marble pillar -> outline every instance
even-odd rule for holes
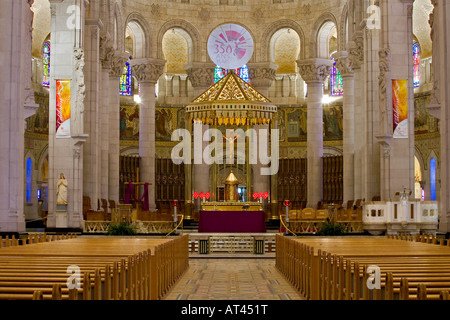
[[[204,161],[202,156],[202,164],[193,163],[193,190],[199,193],[199,194],[203,192],[205,195],[208,191],[211,195],[216,191],[212,188],[210,188],[210,166]],[[209,125],[205,125],[200,121],[194,121],[193,128],[193,135],[194,153],[199,152],[203,153],[209,145],[209,141],[203,141],[206,139],[203,139],[204,135],[209,129]],[[199,212],[201,208],[199,204],[200,200],[195,205],[195,212]]]
[[[355,145],[354,146],[355,134],[354,125],[355,119],[354,114],[355,110],[354,103],[354,76],[352,60],[351,60],[347,51],[342,51],[334,55],[336,66],[343,78],[344,93],[343,94],[343,173],[343,203],[345,204],[350,200],[355,200],[354,179],[354,167]]]
[[[100,188],[98,197],[94,199],[91,198],[91,204],[92,208],[97,209],[98,198],[108,199],[109,193],[109,183],[108,179],[109,171],[109,91],[110,93],[109,84],[109,75],[111,70],[112,60],[114,56],[114,50],[112,44],[111,36],[105,32],[100,38],[100,58],[102,67],[100,76],[101,80],[100,85],[101,90],[100,95],[101,100],[100,105],[100,129],[99,131],[101,139],[100,148],[100,165],[99,176]]]
[[[364,91],[362,65],[364,61],[364,47],[363,49],[364,41],[362,31],[357,31],[353,33],[353,41],[350,41],[348,45],[348,50],[349,56],[352,62],[352,66],[354,73],[354,133],[355,131],[354,140],[355,151],[354,154],[354,196],[355,200],[360,199],[365,199],[362,186],[363,169],[362,158],[363,160],[364,140],[364,135],[356,134],[364,131],[364,120],[363,103],[365,94]]]
[[[95,203],[96,199],[100,198],[101,186],[100,178],[101,162],[101,122],[102,116],[101,112],[102,90],[100,90],[102,81],[101,63],[99,58],[100,36],[100,30],[103,24],[100,19],[88,19],[86,25],[85,62],[86,60],[85,73],[86,87],[85,112],[86,116],[84,125],[86,133],[90,136],[83,148],[84,157],[83,162],[84,171],[83,176],[83,189],[84,195],[89,196],[91,200],[91,205]]]
[[[382,16],[381,23],[382,30],[380,36],[379,65],[380,70],[379,77],[379,106],[380,118],[378,139],[382,150],[381,183],[381,196],[382,200],[395,198],[395,193],[405,189],[414,190],[414,158],[415,150],[414,127],[414,97],[413,74],[413,62],[411,56],[413,44],[412,21],[413,0],[380,0],[380,7]],[[393,125],[394,118],[393,101],[393,80],[403,80],[407,80],[407,101],[408,109],[407,113],[408,123],[405,136],[396,138]]]
[[[307,201],[309,207],[316,207],[318,202],[323,200],[323,166],[322,162],[323,152],[323,106],[322,102],[323,96],[323,84],[326,79],[331,73],[331,69],[333,64],[332,60],[313,58],[297,61],[299,72],[303,79],[308,84],[308,90],[307,107],[308,111],[307,120],[307,160],[308,164],[307,189]]]
[[[0,174],[2,178],[0,184],[0,193],[3,199],[0,203],[0,233],[7,232],[25,232],[24,202],[24,108],[27,79],[23,76],[31,73],[29,51],[29,47],[21,48],[30,36],[31,14],[29,1],[6,0],[1,2],[0,19],[1,32],[0,39],[4,45],[0,46],[0,60],[7,76],[0,78]]]
[[[52,68],[49,101],[49,179],[48,212],[47,228],[65,229],[69,228],[81,229],[83,220],[82,211],[83,183],[83,145],[89,136],[84,132],[85,101],[86,87],[84,74],[85,70],[84,35],[85,8],[86,2],[77,0],[68,0],[63,2],[55,0],[51,0],[51,35],[52,47],[51,64]],[[57,133],[56,121],[57,117],[57,96],[56,85],[59,80],[70,80],[70,91],[70,125],[67,121],[63,126],[66,130]],[[57,186],[61,173],[65,176],[68,186],[67,206],[57,205]],[[74,5],[80,8],[80,24],[72,23],[69,7]]]
[[[155,86],[158,80],[162,75],[164,71],[165,60],[149,59],[144,59],[136,59],[131,61],[133,73],[141,87],[140,119],[139,150],[141,159],[140,176],[140,181],[144,183],[149,183],[149,203],[150,211],[156,211],[156,200],[155,195],[156,185],[156,147],[155,143],[156,139],[155,122]]]
[[[433,65],[438,66],[434,68],[433,90],[431,96],[430,103],[427,107],[430,113],[440,119],[441,144],[440,153],[440,159],[438,167],[440,171],[440,197],[439,210],[440,218],[439,231],[447,233],[450,232],[450,141],[449,133],[450,123],[450,111],[448,106],[450,105],[450,76],[448,70],[450,67],[450,22],[448,18],[450,15],[450,4],[446,1],[431,0],[434,7],[432,14],[430,16],[431,35],[433,42]],[[439,187],[439,183],[437,183],[437,191]]]
[[[109,139],[108,160],[108,198],[104,198],[107,200],[113,200],[117,203],[119,203],[120,184],[120,164],[119,166],[120,158],[120,97],[119,93],[120,87],[120,77],[123,73],[127,61],[129,57],[126,53],[116,51],[112,59],[111,68],[109,74],[109,97],[108,116],[109,122],[108,135]]]

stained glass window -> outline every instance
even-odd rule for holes
[[[431,196],[430,200],[432,201],[436,201],[436,181],[437,183],[436,176],[436,161],[433,157],[430,161],[430,196]]]
[[[26,201],[27,203],[31,203],[32,182],[32,162],[31,158],[28,158],[26,164]]]
[[[332,57],[333,63],[334,61],[333,65],[330,78],[331,96],[342,96],[343,94],[343,79],[341,75],[336,66],[336,62],[335,61]]]
[[[49,88],[50,86],[50,44],[48,41],[44,43],[43,50],[42,60],[43,62],[43,80],[42,85],[45,87]]]
[[[417,41],[414,41],[413,46],[413,51],[414,71],[414,87],[416,88],[420,86],[420,47]]]
[[[122,75],[120,78],[120,95],[123,96],[132,96],[132,70],[130,65],[129,62],[127,62]]]
[[[245,64],[244,66],[235,70],[234,70],[237,75],[246,82],[250,84],[249,71],[248,67]],[[219,66],[216,66],[215,71],[214,79],[214,83],[216,83],[219,81],[228,74],[228,70],[223,68]]]

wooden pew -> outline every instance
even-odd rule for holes
[[[31,299],[34,293],[40,291],[43,295],[43,299],[59,299],[58,294],[59,290],[54,289],[55,284],[61,286],[61,299],[129,299],[133,300],[142,299],[160,299],[182,274],[188,266],[188,235],[174,239],[92,239],[80,238],[57,242],[41,243],[15,248],[4,248],[0,253],[0,299]],[[67,267],[72,265],[79,266],[83,275],[82,287],[77,292],[78,296],[67,288]]]
[[[421,299],[425,297],[429,299],[438,299],[442,291],[450,290],[450,251],[447,247],[426,245],[428,244],[384,239],[369,238],[365,239],[317,238],[288,238],[277,235],[277,253],[276,264],[278,269],[285,274],[286,278],[309,299],[369,299],[365,284],[368,279],[365,271],[369,265],[378,265],[381,270],[381,277],[382,289],[373,291],[372,299],[390,298]]]

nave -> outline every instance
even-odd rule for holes
[[[189,236],[167,237],[117,237],[37,234],[19,239],[3,239],[0,243],[0,300],[227,300],[252,300],[257,301],[280,300],[450,300],[450,243],[448,239],[419,235],[415,236],[357,237],[288,237],[280,234],[276,235],[276,256],[240,255],[217,256],[213,254],[195,258],[189,255]]]
[[[276,268],[274,259],[236,258],[228,257],[230,258],[213,259],[191,259],[189,268],[184,276],[182,276],[175,286],[163,299],[168,300],[276,300],[305,300],[302,296],[283,276]]]

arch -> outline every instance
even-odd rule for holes
[[[183,29],[174,28],[165,33],[162,40],[163,52],[164,59],[166,60],[166,73],[171,74],[186,74],[185,66],[189,64],[193,61],[190,60],[189,47],[192,45],[189,43],[190,37]]]
[[[201,61],[202,43],[200,34],[194,26],[188,22],[180,19],[178,19],[169,21],[162,26],[159,32],[157,39],[157,59],[163,59],[162,41],[164,36],[168,30],[172,29],[176,29],[181,33],[188,43],[188,54],[189,62],[197,61]]]
[[[133,58],[136,59],[145,58],[149,58],[150,56],[151,31],[149,24],[146,20],[141,14],[137,13],[132,13],[127,16],[126,22],[124,26],[124,35],[128,27],[132,32],[134,37],[133,42]]]
[[[51,58],[51,44],[50,40],[46,40],[43,45],[42,48],[42,83],[41,83],[43,87],[49,88],[50,87],[51,67],[51,62],[50,64]]]
[[[415,180],[414,187],[414,195],[416,199],[418,199],[422,198],[422,184],[421,184],[424,180],[425,175],[424,172],[424,168],[422,159],[420,155],[416,153],[414,157],[414,182]]]
[[[24,161],[24,181],[25,203],[29,203],[28,204],[32,203],[33,185],[33,180],[36,180],[33,172],[35,168],[35,162],[36,164],[35,158],[31,151],[29,151],[25,154]]]
[[[134,146],[128,146],[130,147],[126,147],[121,150],[120,153],[121,156],[138,156],[140,155],[139,150],[139,148]]]
[[[320,58],[329,59],[329,54],[327,51],[325,55],[326,50],[320,46],[321,42],[325,36],[328,36],[328,34],[334,26],[336,29],[338,40],[338,44],[340,39],[339,32],[338,24],[336,19],[333,14],[328,12],[321,15],[316,21],[313,26],[310,41],[310,58]]]
[[[343,156],[343,150],[340,149],[335,147],[324,147],[323,150],[323,155],[324,157],[329,156]]]
[[[116,49],[121,52],[123,52],[125,47],[125,29],[124,27],[122,10],[117,2],[115,2],[113,16],[112,14],[113,26],[112,25],[113,29],[114,38],[116,45]]]
[[[429,163],[429,173],[428,178],[429,176],[430,192],[430,197],[429,195],[430,200],[435,201],[438,199],[438,182],[440,178],[439,163],[438,158],[434,151],[432,151],[429,156],[427,160],[427,163]]]
[[[305,35],[301,26],[296,22],[292,20],[285,19],[273,22],[265,31],[262,36],[261,41],[261,46],[260,50],[261,54],[261,61],[264,62],[270,61],[272,49],[273,37],[279,30],[286,29],[291,29],[295,31],[298,35],[300,39],[300,51],[298,59],[306,59],[305,44]]]
[[[38,170],[39,175],[38,176],[36,180],[37,181],[41,181],[41,176],[42,168],[44,164],[44,162],[48,156],[49,155],[48,144],[44,149],[39,156],[39,161],[37,161],[35,162],[36,166],[35,169]]]
[[[350,35],[351,31],[349,28],[349,3],[346,3],[342,12],[341,17],[340,23],[340,27],[338,31],[339,37],[338,42],[339,46],[338,47],[338,51],[342,51],[347,49],[347,44],[350,39]]]
[[[291,32],[291,28],[282,28],[275,32],[272,36],[270,43],[270,62],[278,65],[277,74],[289,74],[296,73],[297,67],[297,60],[299,59],[301,47],[300,46],[300,38],[296,32]]]
[[[420,87],[420,68],[421,52],[422,52],[420,43],[414,35],[413,38],[413,53],[412,51],[413,59],[413,78],[414,88],[416,88]]]

